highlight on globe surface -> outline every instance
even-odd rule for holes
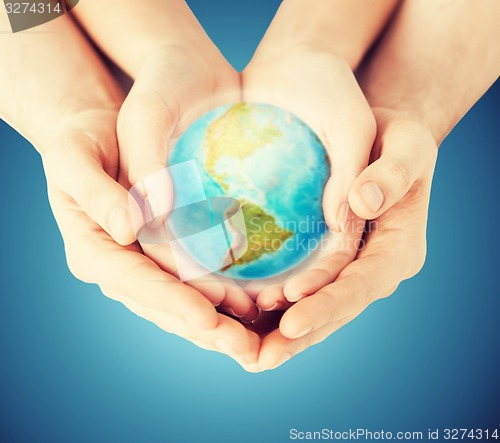
[[[177,267],[180,280],[187,281],[213,272],[236,279],[261,279],[285,272],[302,262],[318,247],[327,229],[322,210],[322,193],[330,173],[330,160],[320,140],[304,122],[289,112],[272,105],[257,103],[237,103],[213,109],[193,123],[183,134],[171,150],[165,170],[144,179],[130,190],[130,202],[141,215],[138,237],[141,243],[168,243]],[[152,208],[143,197],[145,190],[168,186],[167,182],[173,184],[173,200],[166,214]]]

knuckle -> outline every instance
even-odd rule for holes
[[[363,309],[380,297],[377,292],[373,286],[361,272],[350,270],[347,276],[354,281],[358,282],[355,292],[357,297],[359,301],[360,308]]]
[[[388,172],[395,187],[399,190],[403,192],[407,191],[411,185],[411,177],[408,165],[398,159],[390,159],[387,163],[386,167]]]
[[[356,250],[353,249],[349,250],[342,249],[329,251],[318,263],[316,267],[322,270],[333,280],[336,275],[338,275],[338,270],[344,268],[348,263],[352,262],[356,254]]]
[[[336,319],[340,308],[338,300],[335,296],[334,294],[329,291],[326,290],[321,292],[324,295],[328,302],[328,309],[327,322],[330,323]]]
[[[129,165],[127,173],[127,177],[129,181],[132,185],[134,185],[138,184],[147,178],[148,174],[147,169],[142,165],[140,165],[136,163],[133,163]],[[143,194],[143,198],[147,197]]]
[[[84,203],[84,207],[86,212],[94,221],[98,223],[104,228],[107,226],[103,226],[106,222],[104,219],[104,212],[103,201],[104,197],[102,191],[97,189],[92,189],[88,194]]]

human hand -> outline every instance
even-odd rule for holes
[[[257,335],[243,327],[239,322],[217,312],[212,305],[200,292],[180,282],[171,275],[163,271],[152,261],[142,254],[141,248],[135,243],[128,245],[133,239],[133,231],[127,215],[128,192],[115,181],[118,173],[119,161],[115,129],[117,112],[108,110],[94,110],[75,116],[43,151],[42,157],[47,179],[50,203],[63,237],[69,267],[76,277],[88,283],[97,283],[105,295],[124,304],[134,313],[156,324],[162,329],[180,336],[205,349],[219,351],[228,355],[250,370],[256,362],[260,341]]]
[[[348,193],[352,184],[368,162],[376,130],[373,115],[349,66],[343,59],[328,52],[306,45],[292,48],[278,55],[267,56],[266,51],[258,52],[243,73],[243,97],[245,101],[262,102],[279,106],[297,115],[313,129],[324,144],[331,161],[331,176],[325,188],[323,202],[325,219],[332,232],[329,232],[320,250],[304,264],[285,276],[251,283],[245,289],[256,298],[259,306],[267,311],[285,309],[298,300],[315,292],[335,279],[340,271],[354,259],[363,233],[364,221],[353,214],[348,205]]]
[[[179,137],[195,119],[214,107],[241,100],[239,80],[239,75],[225,60],[215,48],[206,49],[187,46],[165,46],[154,52],[143,65],[121,110],[118,121],[118,137],[120,145],[120,183],[140,191],[139,206],[144,207],[154,201],[155,213],[152,218],[166,217],[171,207],[173,195],[172,184],[166,170],[168,153]],[[257,307],[240,286],[226,278],[209,275],[185,282],[201,292],[219,309],[246,322],[254,320],[258,314]],[[145,254],[155,261],[165,272],[180,277],[167,239],[165,236],[154,244],[141,243]],[[156,185],[147,185],[148,178],[156,173]]]
[[[426,225],[432,178],[437,154],[436,142],[428,129],[418,122],[386,109],[374,109],[378,127],[378,133],[372,155],[372,163],[356,180],[349,193],[349,201],[358,216],[367,217],[372,215],[363,199],[360,191],[366,183],[377,183],[384,195],[383,203],[376,213],[379,217],[369,223],[364,239],[365,243],[354,262],[345,267],[333,283],[326,286],[311,296],[301,300],[286,311],[280,321],[279,327],[263,339],[259,359],[259,368],[270,369],[280,365],[294,355],[323,340],[359,315],[369,304],[394,292],[401,281],[410,278],[419,272],[424,263],[426,250]]]
[[[198,291],[183,284],[157,267],[152,261],[143,255],[138,244],[128,245],[135,240],[128,209],[128,191],[116,182],[119,169],[119,152],[116,137],[116,123],[118,110],[123,101],[123,95],[89,44],[68,15],[41,25],[39,33],[18,33],[0,38],[0,53],[2,61],[0,68],[0,116],[30,140],[41,155],[47,179],[50,202],[63,237],[70,269],[81,280],[98,284],[107,295],[120,301],[145,318],[205,348],[220,350],[248,367],[255,361],[258,350],[258,337],[244,328],[240,323],[217,313],[211,304]],[[8,18],[0,9],[0,28],[8,23]]]

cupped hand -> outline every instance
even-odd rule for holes
[[[89,283],[97,283],[106,295],[124,304],[134,313],[153,322],[166,331],[174,333],[206,349],[219,351],[230,356],[250,371],[255,366],[260,344],[260,338],[235,320],[216,312],[215,308],[199,291],[182,283],[173,276],[159,268],[155,263],[143,254],[139,245],[133,242],[134,235],[128,213],[128,192],[116,182],[119,168],[119,154],[115,131],[117,112],[113,110],[92,110],[76,116],[55,136],[43,152],[43,162],[46,173],[50,203],[64,240],[68,264],[75,277]]]
[[[317,291],[334,280],[342,269],[353,260],[357,252],[363,232],[364,220],[355,216],[349,208],[348,199],[349,190],[355,179],[367,165],[376,131],[373,115],[349,66],[344,60],[330,53],[307,46],[297,46],[278,55],[273,53],[268,55],[265,50],[259,50],[242,74],[243,96],[245,101],[262,102],[279,106],[295,114],[309,125],[323,142],[331,161],[331,177],[326,185],[323,198],[323,208],[326,221],[331,230],[314,257],[287,275],[249,284],[245,289],[256,298],[258,305],[265,310],[287,309],[291,304]]]
[[[155,212],[151,218],[159,219],[166,218],[171,207],[173,191],[169,175],[166,170],[168,153],[179,137],[195,119],[214,107],[241,101],[239,74],[230,66],[214,46],[207,48],[196,48],[172,45],[161,47],[149,56],[139,72],[134,84],[120,112],[117,129],[120,148],[120,183],[127,187],[134,186],[141,211],[146,208]],[[229,279],[210,275],[190,280],[186,283],[202,292],[219,309],[246,322],[254,320],[259,315],[256,305],[240,286]],[[142,242],[143,251],[164,270],[174,276],[180,277],[167,237],[163,235],[148,243]],[[162,230],[162,223],[157,227]]]
[[[366,226],[365,243],[354,262],[345,267],[333,283],[326,286],[311,296],[300,301],[285,312],[277,329],[263,339],[258,366],[263,369],[274,368],[298,353],[323,340],[356,317],[371,303],[394,292],[401,281],[410,278],[419,272],[424,263],[426,251],[426,227],[431,185],[437,153],[437,145],[430,132],[419,122],[407,119],[392,111],[385,109],[374,109],[378,127],[378,133],[370,164],[356,180],[349,193],[349,203],[360,217],[378,216]],[[382,194],[380,209],[373,211],[364,197],[363,189],[367,186],[377,186]]]

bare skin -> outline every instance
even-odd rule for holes
[[[500,31],[496,25],[500,17],[500,3],[493,1],[485,2],[480,9],[473,2],[463,1],[451,2],[444,0],[425,4],[417,0],[406,0],[390,29],[359,73],[360,83],[376,117],[378,134],[371,156],[371,165],[362,172],[350,189],[349,202],[355,213],[362,218],[375,219],[376,225],[365,238],[366,244],[353,262],[345,267],[333,283],[325,286],[312,296],[298,302],[284,314],[277,329],[264,339],[259,356],[260,368],[276,367],[296,354],[323,340],[361,313],[369,304],[394,292],[400,282],[415,275],[425,262],[426,241],[425,236],[431,184],[439,144],[460,119],[500,75]],[[366,183],[374,183],[381,191],[366,191]]]
[[[134,234],[128,214],[128,191],[116,182],[121,164],[115,127],[124,96],[97,56],[69,17],[66,16],[41,26],[39,34],[19,33],[0,39],[0,52],[5,63],[0,70],[1,116],[30,140],[41,155],[47,179],[50,203],[63,237],[69,267],[78,278],[86,282],[98,284],[104,294],[124,304],[140,316],[155,323],[165,330],[179,335],[206,349],[227,353],[241,364],[256,363],[260,342],[259,337],[247,329],[239,322],[217,312],[210,301],[197,290],[181,283],[143,254],[141,248],[134,242]],[[0,28],[7,29],[7,18],[2,11],[0,15]],[[67,44],[74,50],[67,51]]]
[[[342,1],[335,2],[339,15],[338,27],[323,26],[328,10],[308,17],[297,0],[286,2],[251,64],[243,73],[244,89],[239,89],[240,78],[220,55],[183,2],[176,0],[166,2],[171,14],[159,13],[165,3],[157,0],[141,6],[144,15],[135,23],[133,5],[119,18],[113,11],[126,9],[122,0],[119,8],[89,0],[74,9],[92,38],[137,81],[122,107],[124,97],[92,49],[67,16],[42,26],[49,33],[38,35],[36,41],[23,32],[0,40],[0,53],[4,62],[0,70],[1,116],[35,144],[44,161],[51,203],[64,239],[70,268],[81,280],[98,283],[105,294],[122,302],[139,315],[205,348],[226,353],[251,372],[271,369],[326,337],[361,313],[370,303],[393,292],[399,283],[419,271],[425,258],[425,234],[431,182],[439,143],[498,76],[500,69],[499,2],[489,0],[479,9],[466,0],[433,2],[432,8],[416,0],[405,0],[385,36],[359,70],[360,87],[352,74],[393,10],[369,11],[381,20],[365,23],[351,39],[343,38],[357,23],[345,26],[350,8],[342,9]],[[127,187],[166,163],[167,148],[191,121],[207,108],[246,97],[289,107],[315,128],[340,164],[346,164],[329,183],[343,190],[337,197],[326,188],[324,208],[331,227],[350,238],[339,208],[349,202],[348,220],[376,219],[375,228],[365,236],[366,246],[356,255],[353,249],[341,254],[327,254],[310,268],[269,290],[255,285],[248,288],[259,296],[258,303],[268,309],[276,299],[288,309],[281,318],[271,313],[249,327],[216,311],[213,304],[226,301],[226,311],[251,318],[257,312],[247,296],[229,283],[211,282],[206,286],[180,284],[165,254],[153,247],[146,257],[134,240],[135,233],[127,210]],[[340,108],[359,118],[359,129],[342,133]],[[312,108],[323,109],[330,119],[315,121]],[[300,25],[305,17],[312,23],[305,38]],[[102,9],[109,6],[116,19],[108,23]],[[319,94],[306,80],[329,86]],[[352,47],[334,46],[337,41],[355,42]],[[307,72],[306,61],[323,68]],[[120,29],[133,30],[134,39],[128,39]],[[368,168],[368,159],[377,126],[377,133]],[[92,7],[99,7],[99,18],[93,18]],[[0,27],[9,26],[1,11]],[[287,42],[294,42],[291,48],[283,50]],[[297,95],[302,105],[290,98]]]

